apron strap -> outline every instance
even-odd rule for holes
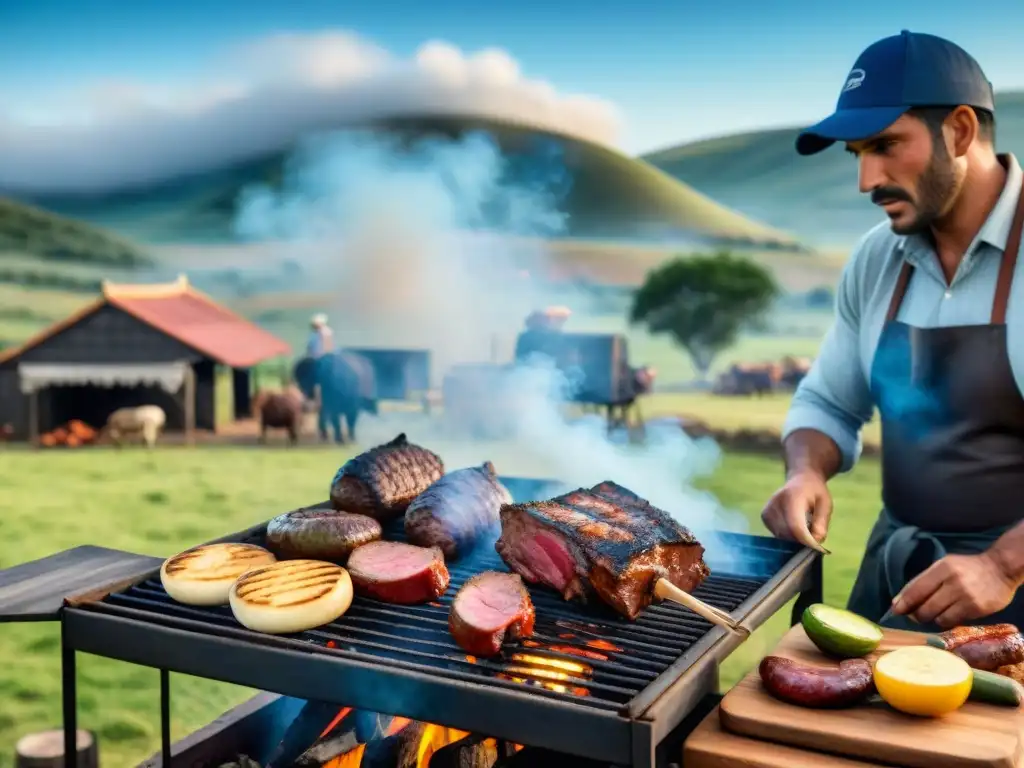
[[[1001,261],[996,287],[991,316],[991,325],[1004,325],[1009,296],[1021,243],[1022,229],[1024,229],[1024,183],[1022,187],[1013,220]]]
[[[901,268],[895,288],[892,295],[886,318],[886,322],[893,322],[895,319],[904,298],[914,267],[909,261],[904,261]]]

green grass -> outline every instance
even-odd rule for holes
[[[680,230],[741,243],[765,243],[788,248],[798,244],[794,236],[732,211],[645,162],[595,144],[566,137],[550,137],[565,146],[564,169],[572,181],[562,208],[568,215],[567,236],[601,237],[665,236],[669,230]],[[239,193],[253,184],[276,184],[282,179],[287,152],[284,147],[279,152],[183,180],[163,181],[110,195],[81,198],[40,197],[41,204],[51,210],[113,228],[147,242],[230,242]],[[456,137],[471,131],[486,130],[513,160],[509,163],[513,177],[520,172],[517,167],[530,164],[529,179],[549,173],[546,154],[535,156],[537,141],[545,136],[533,129],[499,121],[456,117],[435,117],[382,121],[373,127],[379,132],[416,137],[447,136]],[[562,169],[555,166],[549,175],[562,174]]]
[[[92,543],[164,557],[196,543],[244,527],[294,507],[325,498],[328,479],[345,456],[332,449],[192,449],[165,447],[148,456],[141,450],[112,451],[101,449],[43,453],[15,450],[0,452],[0,481],[7,510],[18,510],[0,518],[0,567],[4,568],[81,544]],[[79,657],[80,725],[99,732],[104,766],[130,766],[157,749],[159,737],[158,676],[156,671],[90,656]],[[0,626],[0,657],[8,661],[0,670],[0,768],[10,767],[15,739],[26,733],[60,725],[59,628],[48,623]],[[864,462],[855,472],[834,482],[836,512],[825,571],[827,600],[843,604],[879,501],[877,463]],[[777,461],[756,457],[727,455],[718,472],[704,483],[726,507],[740,509],[760,532],[759,509],[780,481],[781,469]],[[179,739],[253,693],[247,689],[178,675],[172,675],[172,736]],[[786,629],[788,611],[775,617],[728,660],[723,670],[723,685],[729,685],[753,665]],[[459,464],[480,460],[472,447],[460,446]],[[537,472],[540,468],[503,462],[509,473]],[[59,478],[59,492],[46,492]],[[447,461],[453,455],[439,447]]]
[[[849,247],[868,229],[885,218],[858,190],[856,163],[839,147],[808,157],[798,156],[793,146],[799,128],[785,128],[718,137],[668,148],[642,156],[649,162],[714,199],[749,216],[795,234],[816,245]],[[1024,153],[1024,92],[997,93],[997,148],[1002,152]],[[820,108],[823,117],[832,107],[823,103]]]
[[[0,250],[21,253],[43,261],[88,264],[111,268],[131,268],[151,265],[151,261],[139,247],[113,234],[90,224],[59,215],[35,206],[26,204],[7,198],[0,198]]]

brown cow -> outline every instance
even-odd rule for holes
[[[260,442],[265,444],[268,428],[286,429],[290,444],[296,445],[305,410],[305,399],[299,389],[292,384],[281,390],[259,389],[252,399],[252,411],[260,426]]]

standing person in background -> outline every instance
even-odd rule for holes
[[[306,353],[308,357],[317,358],[333,350],[333,332],[327,324],[327,317],[323,314],[317,314],[311,318],[311,331],[307,345]]]
[[[797,152],[808,156],[841,141],[858,164],[860,188],[889,218],[860,239],[837,287],[835,320],[808,375],[798,385],[783,432],[787,480],[761,514],[771,533],[811,544],[825,539],[833,507],[826,483],[837,473],[851,469],[860,452],[860,431],[877,406],[882,426],[882,512],[872,531],[847,607],[886,626],[927,631],[965,624],[1024,623],[1024,464],[1024,279],[1018,258],[1024,221],[1024,175],[1015,157],[995,152],[995,106],[992,88],[977,62],[964,50],[942,37],[906,32],[876,42],[863,51],[846,78],[834,114],[798,136]]]

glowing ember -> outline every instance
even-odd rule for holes
[[[474,656],[470,655],[466,655],[465,660],[470,663],[476,663],[478,659]]]
[[[335,758],[324,764],[323,768],[360,768],[363,755],[365,751],[365,745],[359,744],[353,749]]]
[[[529,686],[539,687],[559,693],[566,693],[578,696],[585,696],[589,695],[589,689],[577,686],[568,686],[563,684],[529,679],[509,674],[499,674],[497,678]]]
[[[587,640],[584,644],[590,647],[611,652],[623,652],[623,649],[605,640],[597,639],[592,640]]]
[[[542,668],[537,670],[537,677],[560,673],[564,676],[556,679],[565,679],[565,676],[588,676],[592,675],[592,670],[588,665],[572,661],[529,654],[512,654],[512,661],[533,665],[537,665]],[[557,670],[560,672],[554,672],[550,670]]]
[[[545,649],[557,653],[561,653],[567,655],[573,655],[595,660],[608,660],[608,655],[590,650],[575,647],[568,645],[551,645]]]
[[[575,639],[576,635],[572,633],[561,633],[557,636],[561,639],[566,640]]]

